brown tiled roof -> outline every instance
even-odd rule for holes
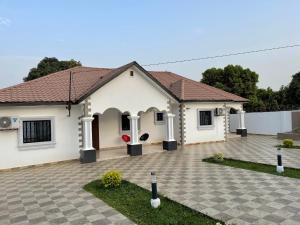
[[[71,100],[74,104],[81,101],[102,86],[127,69],[134,65],[138,67],[142,70],[152,79],[156,82],[166,91],[178,100],[181,101],[229,101],[244,102],[248,100],[238,96],[221,90],[196,81],[191,80],[176,74],[169,72],[146,71],[135,62],[133,62],[116,69],[83,67],[74,67],[74,68],[58,72],[30,81],[6,88],[0,90],[0,104],[66,104],[69,100],[70,71],[72,71]]]

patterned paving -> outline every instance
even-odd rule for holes
[[[183,150],[145,155],[140,157],[133,157],[104,161],[83,165],[75,162],[39,168],[34,168],[11,172],[0,172],[0,224],[78,224],[125,225],[133,223],[101,201],[82,190],[82,186],[89,181],[95,179],[106,170],[114,168],[121,170],[126,178],[135,183],[149,189],[150,177],[150,171],[156,171],[158,175],[158,188],[161,193],[181,203],[214,217],[236,224],[246,225],[250,224],[271,225],[275,224],[292,225],[300,225],[300,180],[275,176],[271,175],[205,163],[200,160],[214,152],[223,151],[227,157],[243,159],[267,163],[276,164],[276,151],[273,146],[278,142],[275,138],[263,136],[251,136],[242,139],[238,138],[231,139],[226,143],[222,143],[195,145],[187,147]],[[283,159],[286,166],[296,167],[300,168],[300,150],[285,150]]]

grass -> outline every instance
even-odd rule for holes
[[[300,146],[296,145],[295,145],[291,147],[286,147],[283,145],[278,145],[274,146],[277,147],[289,149],[300,149]]]
[[[204,162],[213,163],[221,165],[244,169],[258,172],[267,173],[275,175],[293,178],[300,179],[300,169],[285,167],[284,168],[284,172],[282,173],[277,173],[276,170],[276,166],[267,164],[258,163],[233,159],[228,158],[224,158],[224,162],[215,162],[213,158],[211,157],[209,158],[203,159]]]
[[[105,188],[102,184],[100,180],[95,180],[84,186],[84,189],[103,201],[139,225],[215,225],[218,221],[201,213],[162,196],[159,196],[161,201],[161,205],[158,209],[153,209],[150,204],[151,192],[134,184],[127,181],[122,181],[122,184],[116,188]]]

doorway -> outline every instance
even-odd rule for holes
[[[95,115],[93,116],[94,120],[92,122],[92,140],[93,146],[95,150],[99,150],[100,148],[99,131],[99,116],[97,115]]]

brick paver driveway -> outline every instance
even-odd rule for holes
[[[10,172],[0,172],[0,224],[99,224],[103,225],[110,224],[134,224],[99,200],[82,190],[83,185],[96,178],[106,170],[114,168],[121,170],[128,180],[149,189],[150,171],[157,171],[159,192],[166,195],[172,199],[216,218],[235,224],[259,224],[263,225],[282,224],[288,225],[295,224],[300,224],[300,180],[227,167],[201,162],[202,157],[210,155],[214,152],[223,151],[227,157],[237,158],[268,163],[276,164],[276,152],[273,146],[278,142],[274,137],[258,136],[251,136],[244,138],[231,139],[226,143],[205,144],[190,146],[182,150],[171,152],[158,153],[137,157],[126,158],[81,165],[76,162]],[[285,150],[284,155],[284,161],[286,165],[300,168],[300,150]]]

